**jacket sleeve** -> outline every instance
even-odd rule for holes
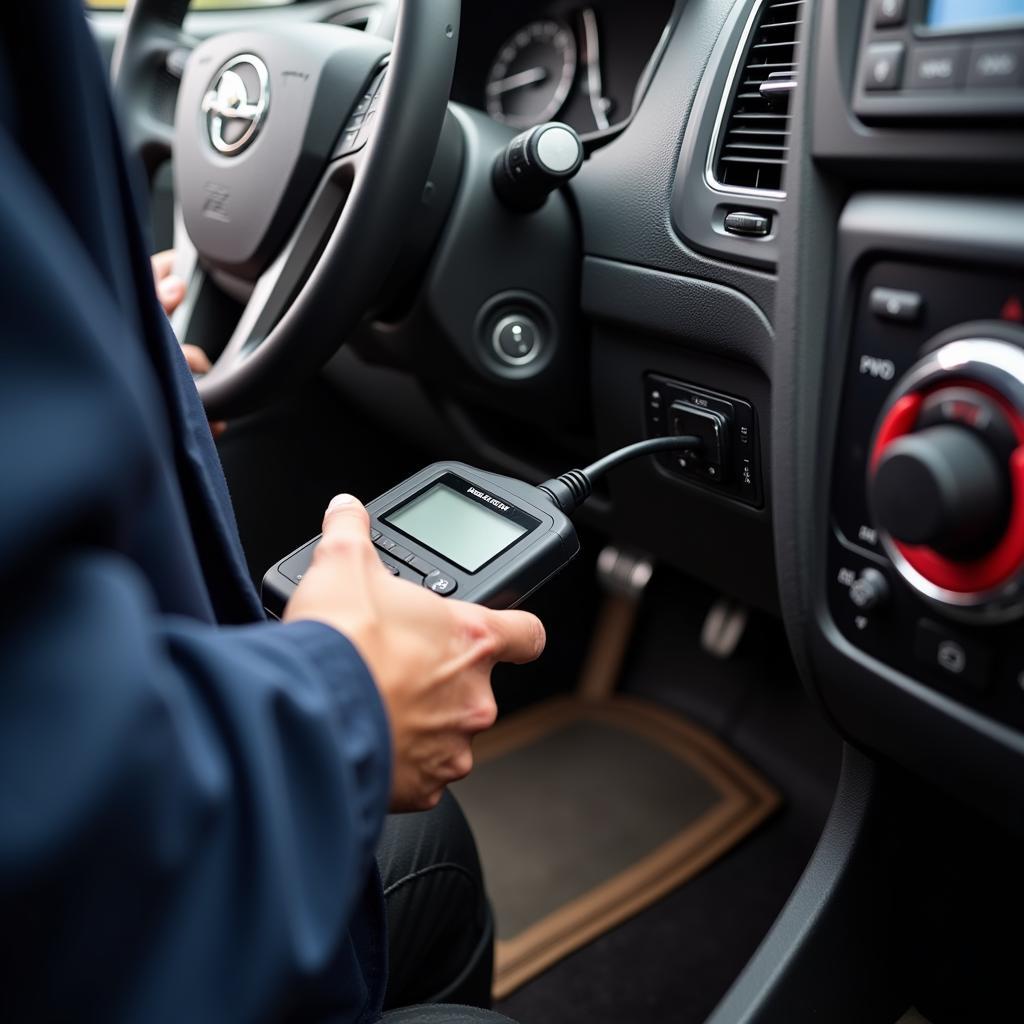
[[[0,200],[0,655],[0,1018],[7,1020],[255,1020],[337,1005],[352,992],[350,923],[367,894],[390,785],[390,740],[385,712],[369,672],[349,642],[327,626],[310,623],[216,627],[175,602],[139,553],[150,553],[162,568],[181,561],[183,580],[196,577],[187,524],[175,534],[173,468],[161,454],[157,391],[147,382],[144,352],[116,308],[109,288],[0,135],[0,165],[6,185]]]
[[[331,628],[315,623],[218,628],[161,616],[150,606],[145,581],[122,559],[85,550],[60,559],[5,611],[0,638],[0,892],[8,969],[36,1019],[78,1019],[89,1006],[102,1018],[151,1019],[147,1007],[177,1003],[173,986],[187,986],[183,1003],[229,1010],[221,1019],[253,1020],[302,997],[303,986],[321,988],[337,957],[346,953],[346,926],[366,887],[389,792],[389,745],[386,718],[373,682],[354,649]]]

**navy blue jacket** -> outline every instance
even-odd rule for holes
[[[386,715],[370,675],[350,643],[325,625],[266,623],[247,573],[217,456],[190,376],[157,302],[104,76],[78,0],[48,0],[5,10],[0,28],[0,1019],[142,1021],[370,1020],[379,1015],[386,970],[383,916],[374,852],[388,801],[390,749]]]

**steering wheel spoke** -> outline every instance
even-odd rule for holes
[[[362,148],[331,160],[298,225],[275,259],[259,276],[252,287],[241,316],[228,342],[213,368],[199,386],[207,403],[217,401],[217,392],[222,381],[234,377],[247,360],[274,357],[274,353],[259,351],[265,341],[306,287],[318,287],[318,283],[312,281],[322,254],[337,231],[347,203],[361,174],[365,162]],[[342,280],[335,286],[344,290],[345,284]]]

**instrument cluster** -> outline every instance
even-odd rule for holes
[[[582,134],[604,130],[630,117],[637,88],[663,33],[673,8],[673,0],[601,0],[580,4],[578,0],[497,4],[483,0],[465,4],[462,39],[453,95],[456,100],[486,111],[494,119],[519,130],[553,119],[567,122]]]

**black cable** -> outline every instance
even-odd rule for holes
[[[539,485],[565,514],[570,515],[591,496],[594,482],[613,468],[627,461],[647,455],[680,450],[697,451],[703,446],[702,440],[694,435],[679,435],[679,436],[655,438],[635,443],[603,457],[585,469],[575,469]]]
[[[612,469],[620,464],[645,455],[660,453],[664,451],[695,450],[702,445],[701,439],[692,435],[679,435],[679,436],[655,438],[635,443],[603,457],[581,472],[589,478],[592,483]]]

